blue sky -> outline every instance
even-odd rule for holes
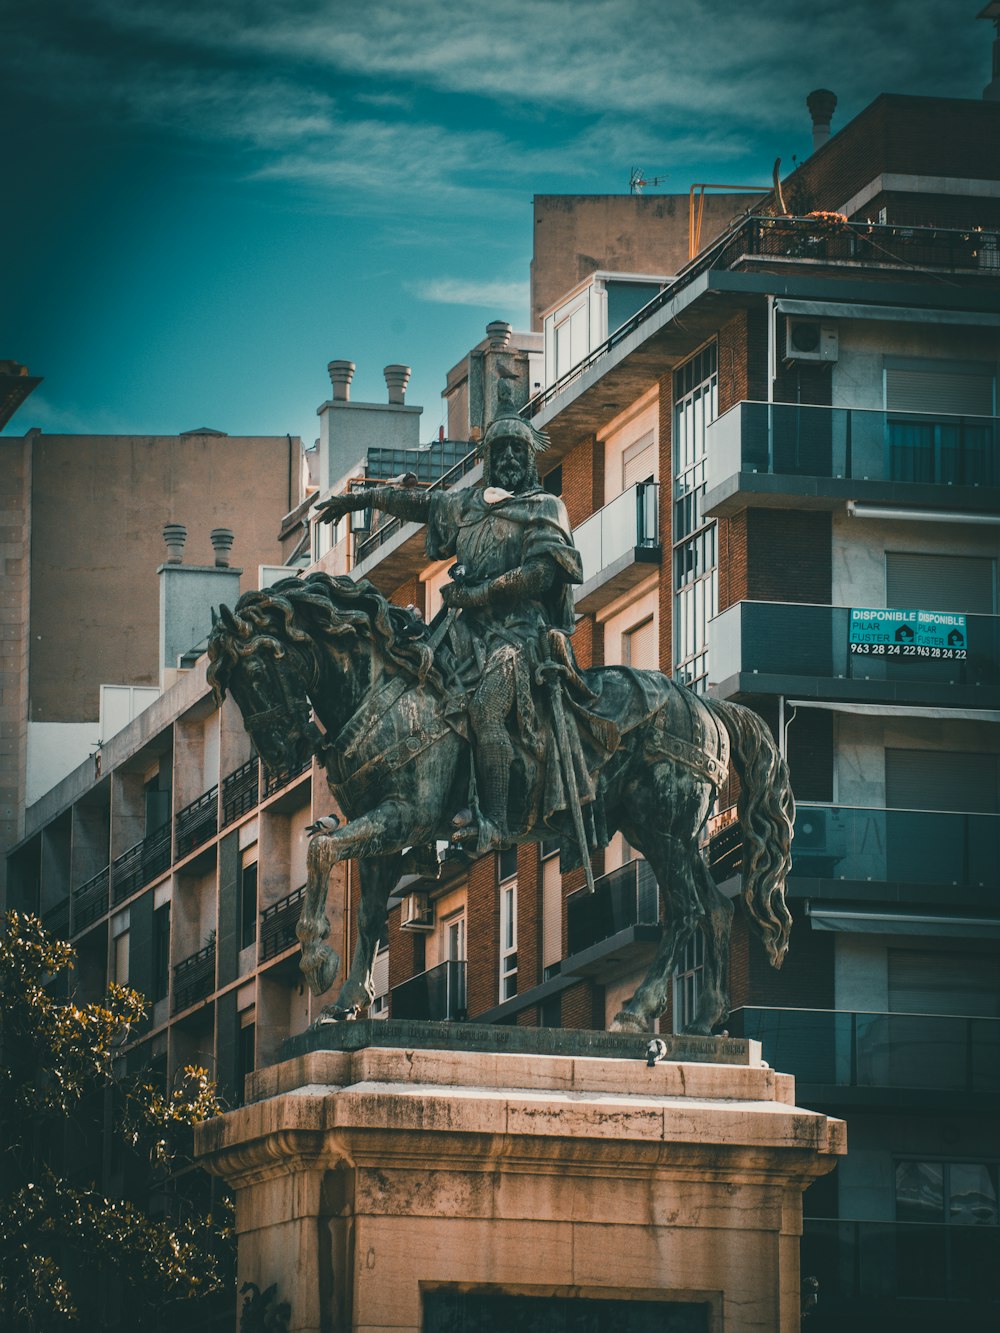
[[[694,180],[767,181],[776,155],[788,169],[812,147],[804,96],[819,85],[839,94],[835,130],[882,91],[978,98],[989,76],[990,25],[974,20],[983,0],[760,0],[494,0],[482,6],[417,0],[28,0],[5,15],[0,67],[5,134],[0,352],[46,378],[6,431],[173,432],[205,425],[236,433],[316,434],[315,408],[328,394],[327,361],[343,357],[356,361],[355,398],[383,401],[382,366],[393,361],[413,365],[407,400],[424,406],[422,439],[437,435],[445,373],[498,317],[526,328],[534,193],[626,193],[631,167],[668,177],[662,189],[684,193]]]

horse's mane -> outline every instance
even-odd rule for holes
[[[240,597],[231,616],[224,609],[210,636],[208,680],[217,696],[223,698],[230,670],[242,659],[265,646],[281,654],[284,642],[330,642],[349,632],[371,641],[383,658],[418,683],[443,691],[443,686],[422,620],[411,609],[393,606],[371,582],[316,572],[304,578],[286,578],[263,590],[247,592]]]

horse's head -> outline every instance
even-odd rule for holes
[[[312,719],[309,693],[315,684],[316,666],[313,648],[305,635],[291,637],[268,612],[265,594],[251,593],[240,599],[235,614],[223,605],[208,642],[210,665],[207,677],[220,704],[228,690],[240,710],[246,728],[267,769],[271,772],[294,772],[310,758],[322,736]]]

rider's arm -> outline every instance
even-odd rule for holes
[[[373,508],[408,521],[426,522],[430,508],[431,492],[414,486],[388,485],[367,489],[359,489],[344,495],[333,496],[317,505],[318,515],[323,522],[334,522],[347,513]]]
[[[499,606],[526,600],[538,599],[553,586],[557,577],[557,568],[549,558],[543,556],[529,559],[514,569],[484,582],[466,585],[461,584],[445,585],[443,596],[447,605],[459,608],[482,608],[488,606]]]

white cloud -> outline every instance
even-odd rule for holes
[[[529,285],[525,282],[480,281],[454,278],[440,278],[408,285],[408,290],[421,300],[438,304],[469,306],[526,312],[529,304]]]

